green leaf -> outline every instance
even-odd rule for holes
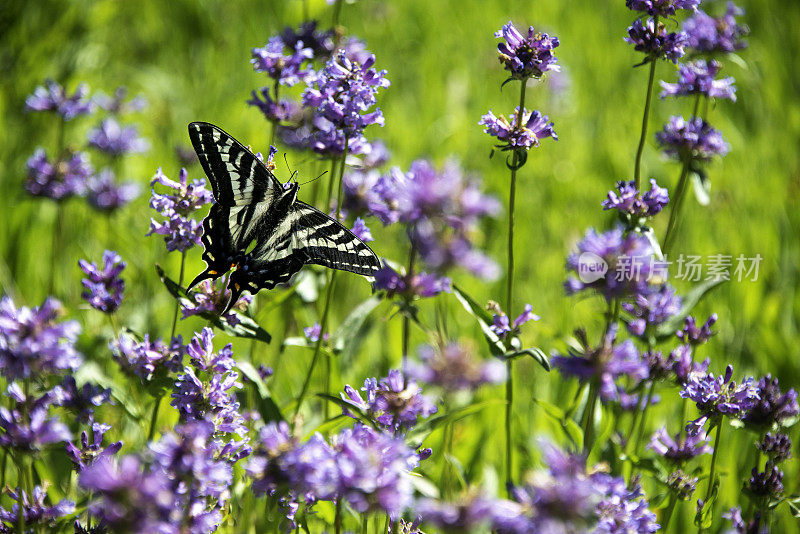
[[[415,490],[425,497],[434,498],[439,498],[439,491],[437,486],[431,481],[419,473],[413,472],[409,472],[411,483]]]
[[[259,397],[257,401],[258,407],[258,411],[265,423],[285,420],[278,407],[272,397],[268,387],[254,366],[249,361],[238,361],[237,366],[247,380],[255,385]]]
[[[794,518],[800,518],[800,495],[794,494],[786,498],[786,501],[789,507],[792,514]]]
[[[704,529],[710,528],[713,522],[713,512],[717,498],[719,486],[719,478],[715,478],[710,496],[703,504],[702,508],[696,511],[694,520],[694,524]]]
[[[339,397],[323,393],[316,393],[317,397],[328,401],[340,407],[348,412],[352,416],[362,422],[376,429],[379,428],[376,422],[371,419],[364,411],[346,401]]]
[[[523,356],[530,356],[540,364],[545,370],[549,372],[551,368],[550,366],[549,359],[545,353],[539,347],[534,347],[503,354],[500,358],[505,360],[514,359]]]
[[[488,407],[494,405],[505,404],[505,399],[491,399],[476,404],[472,404],[463,408],[452,411],[444,415],[433,417],[423,421],[412,429],[407,435],[407,439],[412,442],[422,442],[431,433],[440,426],[457,421],[464,418],[479,412]]]
[[[542,408],[546,415],[555,421],[559,423],[562,429],[572,442],[577,446],[581,446],[583,442],[583,431],[577,423],[566,415],[565,411],[559,407],[540,399],[534,399],[535,403]]]
[[[493,321],[492,316],[471,297],[458,287],[453,284],[453,293],[464,308],[478,323],[482,331],[491,352],[495,356],[503,356],[506,352],[506,348],[502,340],[491,330],[490,325]]]
[[[701,206],[707,206],[710,202],[710,181],[702,175],[694,172],[690,174],[690,175],[695,197]]]
[[[271,336],[268,332],[258,325],[254,319],[249,315],[233,308],[230,312],[238,319],[239,323],[235,325],[231,325],[217,314],[212,312],[204,312],[197,314],[208,321],[215,327],[232,336],[252,339],[256,339],[265,343],[271,343]],[[156,271],[167,289],[174,297],[180,301],[187,301],[192,304],[196,304],[193,296],[186,291],[186,289],[167,277],[163,269],[160,265],[156,264]]]
[[[724,282],[724,280],[713,280],[707,280],[693,287],[682,299],[682,307],[680,311],[658,327],[655,333],[656,338],[660,341],[674,336],[676,331],[681,328],[686,318],[701,299],[712,289]]]
[[[359,340],[363,325],[372,311],[381,303],[382,299],[379,295],[373,295],[357,306],[345,319],[337,330],[332,335],[330,341],[332,347],[337,351],[352,354],[355,343]]]

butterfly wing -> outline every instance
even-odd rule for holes
[[[189,125],[189,136],[203,168],[211,183],[215,202],[203,223],[204,230],[202,241],[204,248],[203,258],[208,268],[194,279],[189,288],[204,279],[217,277],[230,269],[232,258],[254,238],[258,227],[263,225],[263,214],[268,213],[274,200],[280,196],[282,186],[267,167],[249,150],[220,128],[206,122],[194,122]]]

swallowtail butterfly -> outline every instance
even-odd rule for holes
[[[207,278],[215,279],[233,268],[228,284],[232,294],[227,307],[234,305],[244,290],[254,294],[263,288],[270,289],[287,280],[305,264],[315,264],[369,276],[381,268],[380,261],[371,249],[342,224],[315,208],[297,199],[298,183],[282,184],[253,153],[224,131],[210,123],[194,122],[188,126],[190,139],[212,187],[215,201],[203,223],[203,259],[208,267],[192,281],[188,288]]]

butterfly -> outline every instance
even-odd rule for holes
[[[263,162],[234,138],[215,125],[203,122],[194,122],[188,125],[190,139],[202,166],[211,183],[215,201],[203,223],[203,259],[208,267],[189,284],[189,289],[204,279],[215,279],[233,269],[227,285],[231,295],[226,311],[237,302],[243,290],[255,295],[260,289],[272,289],[279,283],[286,282],[306,264],[315,264],[368,276],[374,275],[381,267],[379,259],[370,248],[342,224],[319,210],[297,199],[299,186],[297,182],[281,183]]]

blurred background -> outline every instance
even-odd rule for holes
[[[88,358],[103,362],[111,327],[81,303],[79,257],[97,261],[105,248],[117,250],[128,264],[126,299],[119,313],[120,322],[138,331],[167,336],[174,302],[155,274],[156,262],[176,279],[180,254],[168,254],[160,237],[145,237],[153,211],[148,207],[149,181],[158,167],[175,180],[182,165],[187,165],[190,179],[204,177],[198,163],[182,163],[177,154],[190,148],[186,126],[197,119],[217,124],[256,151],[266,152],[271,128],[258,110],[246,104],[251,92],[269,81],[250,66],[251,51],[286,26],[297,26],[304,18],[302,1],[9,1],[0,13],[0,292],[13,295],[18,304],[38,305],[47,294],[51,270],[56,274],[53,292],[84,325],[82,344]],[[563,289],[565,257],[588,228],[608,229],[615,219],[599,205],[617,180],[631,180],[647,76],[646,68],[632,68],[641,58],[623,39],[633,17],[622,2],[441,0],[363,1],[343,6],[340,22],[349,34],[362,38],[393,85],[380,96],[386,127],[369,126],[366,137],[384,140],[393,155],[389,163],[405,170],[414,159],[428,157],[439,164],[454,156],[506,205],[508,173],[500,153],[490,160],[492,142],[477,123],[487,110],[508,115],[518,100],[497,60],[495,31],[509,20],[556,35],[562,42],[556,53],[564,72],[529,86],[526,104],[550,116],[560,139],[542,141],[518,176],[517,303],[529,302],[543,319],[526,330],[526,341],[549,352],[563,352],[574,327],[600,330],[603,305],[600,299],[566,298]],[[732,362],[738,375],[773,373],[785,388],[800,386],[800,208],[800,3],[745,0],[743,21],[750,27],[749,46],[724,65],[723,75],[736,77],[738,102],[720,101],[708,116],[732,147],[728,156],[710,165],[711,199],[705,208],[689,197],[674,254],[762,256],[757,280],[723,283],[701,303],[695,315],[719,314],[718,336],[703,350],[717,373]],[[54,147],[58,134],[54,116],[24,112],[25,98],[48,77],[72,90],[83,81],[94,92],[112,94],[119,85],[147,99],[148,107],[126,117],[150,143],[149,151],[114,163],[118,178],[139,183],[142,194],[129,206],[109,216],[92,211],[81,198],[67,201],[59,220],[54,202],[29,196],[23,188],[26,161],[37,146]],[[388,307],[375,316],[367,341],[342,367],[332,389],[361,382],[399,364],[400,325]],[[532,400],[533,395],[556,402],[574,391],[530,361],[519,364],[519,412],[531,421],[520,447],[534,445],[536,437],[554,432]],[[279,340],[253,357],[276,368],[272,391],[279,403],[289,401],[301,382],[311,354],[303,348],[281,348]],[[315,320],[314,306],[269,306],[272,296],[263,293],[259,322],[268,332],[295,335]],[[681,169],[660,155],[650,134],[644,153],[644,176],[672,189]],[[369,285],[357,277],[340,277],[333,325],[370,293]],[[377,254],[401,262],[407,253],[402,233],[371,220]],[[476,427],[461,426],[464,460],[489,436],[499,433],[499,419],[488,413]],[[477,241],[504,266],[505,224],[502,217],[485,225]],[[481,302],[502,297],[502,281],[486,285],[463,272],[454,279]],[[671,114],[689,114],[687,101],[655,99],[650,132],[658,131]],[[452,298],[448,334],[479,339],[479,330]],[[90,116],[66,123],[66,143],[81,146],[99,119]],[[287,160],[305,182],[326,168],[307,155],[288,151]],[[308,2],[309,15],[328,27],[332,8],[319,0]],[[187,257],[187,277],[201,271],[200,249],[194,248]],[[676,68],[663,62],[656,71],[657,80],[675,81]],[[185,339],[204,323],[193,317],[178,324]],[[742,467],[731,457],[723,468],[734,478]],[[490,469],[497,462],[488,451],[476,464]],[[523,465],[531,465],[538,455],[532,446],[522,456]],[[704,10],[723,12],[724,2],[703,2]],[[279,154],[277,175],[284,181],[290,176]],[[787,494],[796,491],[796,476],[786,475]],[[95,169],[106,163],[102,155],[92,155]],[[52,261],[56,246],[68,261]],[[691,287],[688,282],[674,281],[680,293]],[[413,345],[426,341],[415,331]],[[722,485],[733,496],[735,484]],[[500,388],[484,395],[500,397]],[[287,92],[299,97],[300,86]]]

